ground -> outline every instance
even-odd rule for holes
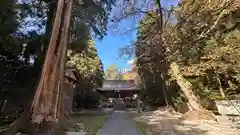
[[[207,121],[200,120],[196,121],[183,119],[182,114],[181,114],[164,109],[160,109],[155,111],[143,112],[139,114],[137,112],[115,111],[114,112],[92,111],[79,112],[72,115],[72,119],[76,123],[76,127],[70,129],[67,135],[239,135],[240,133],[239,126],[237,129],[237,124],[232,122],[227,116],[218,116],[218,122],[209,120]],[[238,123],[240,119],[237,119]],[[240,118],[240,117],[233,117],[236,118]]]
[[[75,112],[72,116],[72,120],[76,123],[77,129],[76,127],[72,129],[71,128],[69,132],[66,133],[69,135],[95,135],[98,131],[103,125],[106,120],[107,120],[109,116],[109,112],[93,111],[89,111],[83,111],[76,113]]]
[[[236,123],[234,124],[228,117],[224,116],[218,116],[218,122],[207,120],[209,121],[197,121],[182,119],[182,114],[162,109],[164,110],[160,110],[148,112],[144,112],[140,114],[133,112],[117,111],[113,112],[109,115],[109,113],[103,115],[100,113],[78,113],[73,117],[77,123],[82,123],[85,131],[80,133],[80,132],[73,134],[68,135],[235,135],[240,134],[240,130],[236,127]]]
[[[151,135],[160,135],[164,134],[169,135],[235,135],[240,134],[240,131],[233,122],[227,119],[230,117],[224,116],[218,116],[218,122],[212,121],[194,121],[182,119],[182,114],[177,113],[164,110],[156,110],[158,111],[149,112],[145,112],[141,114],[134,114],[132,113],[131,115],[136,122],[138,126],[145,134],[145,135],[149,135],[151,132]]]
[[[6,130],[7,127],[8,129],[8,124],[7,126],[5,125],[0,125],[0,133],[5,130]]]
[[[103,128],[100,129],[97,135],[143,135],[143,134],[140,129],[137,128],[135,121],[134,121],[129,117],[128,112],[122,111],[117,111],[113,112],[109,119],[105,122]]]
[[[143,135],[143,134],[140,129],[136,126],[136,122],[130,117],[129,118],[129,113],[125,111],[115,111],[110,113],[108,112],[104,112],[94,111],[90,112],[89,111],[85,112],[75,113],[71,118],[75,121],[78,128],[72,129],[68,132],[67,131],[67,135]]]

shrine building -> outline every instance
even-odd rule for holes
[[[134,80],[105,80],[103,81],[103,85],[101,88],[95,89],[100,93],[101,97],[101,104],[103,108],[111,108],[119,110],[131,108],[135,108],[137,107],[138,93],[140,92],[141,88],[137,87]]]

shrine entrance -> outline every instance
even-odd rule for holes
[[[134,80],[104,80],[102,88],[95,89],[100,93],[101,97],[101,107],[104,108],[111,108],[115,110],[121,110],[132,109],[137,108],[138,96],[138,94],[141,89],[137,87],[136,86]]]

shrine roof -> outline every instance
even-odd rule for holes
[[[97,90],[104,91],[113,91],[117,90],[122,91],[139,91],[140,89],[141,88],[137,87],[134,81],[135,80],[105,80],[103,81],[103,85],[102,87],[97,89]]]

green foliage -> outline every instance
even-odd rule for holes
[[[237,21],[239,17],[234,15],[239,11],[234,9],[236,8],[233,3],[226,3],[223,1],[219,1],[222,5],[211,2],[210,1],[210,5],[203,4],[204,0],[192,3],[184,1],[180,7],[179,17],[179,21],[180,21],[188,16],[189,12],[193,15],[187,19],[189,20],[182,21],[178,29],[177,28],[178,35],[181,39],[177,45],[184,49],[178,50],[178,53],[176,53],[176,57],[181,58],[184,66],[182,67],[183,73],[186,77],[193,76],[198,76],[196,79],[190,80],[194,86],[197,93],[201,99],[206,98],[211,100],[215,100],[222,99],[218,90],[222,87],[227,97],[234,93],[238,93],[239,82],[235,81],[232,76],[236,76],[239,71],[239,42],[239,32],[237,29],[238,25]],[[224,8],[223,4],[229,4],[232,6]],[[180,51],[186,49],[188,52]],[[205,23],[204,27],[201,25]],[[199,8],[201,10],[195,10]],[[192,33],[191,34],[185,34],[187,33]],[[218,81],[219,78],[220,84]]]
[[[188,81],[192,83],[194,88],[194,93],[205,102],[208,102],[214,100],[224,99],[220,94],[219,90],[222,88],[227,97],[233,94],[239,93],[239,83],[238,79],[239,73],[239,37],[239,14],[239,7],[236,1],[232,0],[230,1],[218,0],[220,1],[194,0],[184,0],[175,8],[175,12],[172,7],[168,13],[163,15],[163,20],[159,20],[162,17],[153,12],[147,12],[139,24],[137,42],[134,44],[136,53],[138,71],[143,83],[145,87],[145,92],[143,92],[143,97],[147,95],[156,101],[157,98],[150,96],[154,85],[161,89],[164,89],[163,83],[168,84],[167,91],[170,102],[175,103],[185,101],[181,93],[177,92],[174,84],[165,82],[171,82],[167,76],[163,77],[168,71],[169,67],[168,68],[169,63],[164,60],[178,62],[181,68],[181,73],[186,77]],[[160,30],[159,21],[164,22],[164,28]],[[157,7],[161,6],[160,1],[156,1]],[[173,16],[175,16],[175,19],[171,20]],[[162,33],[158,31],[163,31]]]
[[[103,0],[99,1],[89,0],[82,0],[84,1],[80,4],[75,4],[72,17],[73,22],[76,28],[80,25],[79,24],[83,23],[87,25],[87,27],[86,28],[93,31],[93,34],[97,37],[101,39],[102,37],[106,35],[107,26],[109,14],[111,10],[113,5],[115,4],[115,0]],[[75,31],[78,31],[78,30],[79,29],[75,29]],[[83,32],[81,31],[79,31],[79,32]]]
[[[98,107],[100,99],[100,96],[98,92],[91,90],[87,89],[83,89],[83,87],[82,87],[78,89],[81,89],[81,91],[76,93],[74,97],[74,103],[76,103],[79,108],[76,109],[94,109]]]
[[[159,67],[159,62],[163,61],[164,60],[164,56],[160,49],[155,47],[159,45],[159,40],[157,36],[158,36],[159,32],[155,30],[160,28],[159,27],[158,23],[155,21],[159,19],[159,18],[156,14],[151,12],[151,13],[146,14],[141,21],[139,25],[137,41],[135,44],[136,55],[137,59],[136,58],[136,63],[141,80],[145,87],[143,92],[142,93],[142,100],[153,106],[165,105],[165,100],[164,91],[166,87],[166,82],[163,77],[164,76],[165,77],[167,71],[165,70],[166,68]]]
[[[123,79],[123,75],[121,73],[118,69],[116,65],[114,64],[111,65],[106,69],[105,74],[105,79],[108,80],[122,80]]]
[[[7,36],[10,32],[11,33],[15,32],[19,24],[19,22],[17,20],[17,13],[14,9],[15,3],[16,5],[15,0],[4,0],[1,2],[0,9],[0,21],[1,27],[0,25],[1,36],[2,38]]]
[[[167,93],[170,103],[174,106],[172,107],[176,107],[180,104],[186,103],[187,101],[187,100],[184,95],[180,89],[180,88],[176,82],[177,81],[169,80],[168,83],[167,87],[168,89],[167,91],[168,95]]]
[[[10,102],[24,104],[28,101],[33,92],[32,88],[33,89],[37,80],[38,74],[41,68],[38,62],[34,63],[30,63],[30,59],[37,61],[38,54],[41,50],[41,44],[42,36],[33,31],[31,32],[23,32],[19,31],[23,25],[22,20],[26,17],[22,15],[25,10],[22,4],[17,4],[16,1],[10,0],[11,1],[5,0],[1,2],[0,15],[0,21],[1,23],[0,28],[1,32],[0,39],[0,64],[2,65],[0,68],[1,73],[0,78],[0,100],[10,100]],[[28,45],[23,49],[23,44]],[[16,11],[19,10],[19,12]]]
[[[174,42],[168,41],[166,42],[173,43],[168,45],[170,49],[169,58],[170,59],[178,62],[182,69],[182,73],[193,86],[195,95],[200,99],[203,106],[209,109],[214,109],[212,102],[214,100],[220,100],[228,98],[230,95],[239,93],[239,82],[232,80],[235,80],[233,76],[238,76],[239,70],[239,51],[239,34],[237,21],[240,17],[235,15],[239,11],[231,1],[226,2],[221,0],[217,1],[207,1],[203,0],[197,1],[191,0],[193,1],[183,1],[178,8],[176,15],[178,22],[176,29],[171,29],[172,35],[168,35],[170,40],[174,39]],[[227,97],[223,97],[220,93],[220,89],[222,89]],[[220,2],[217,4],[214,2]]]
[[[93,40],[89,40],[86,46],[86,48],[80,52],[73,52],[70,57],[71,59],[75,64],[78,71],[81,76],[81,78],[83,81],[91,86],[90,88],[93,88],[100,87],[102,84],[104,74],[103,69],[102,63],[97,54],[97,50],[96,49]]]
[[[20,2],[16,0],[2,0],[0,7],[0,29],[1,33],[0,38],[0,64],[2,65],[0,68],[0,101],[7,99],[11,102],[17,103],[24,102],[23,104],[26,104],[34,92],[35,86],[38,80],[50,36],[56,8],[56,1],[46,0],[24,0]],[[74,58],[77,62],[77,66],[82,77],[91,89],[102,85],[103,75],[103,66],[97,55],[97,52],[93,42],[90,40],[91,38],[90,34],[93,34],[101,39],[105,34],[107,29],[107,22],[109,13],[115,1],[113,0],[95,1],[84,0],[82,4],[74,3],[74,7],[71,24],[71,34],[70,36],[71,46],[68,47],[74,51]],[[23,44],[27,45],[23,49]]]

